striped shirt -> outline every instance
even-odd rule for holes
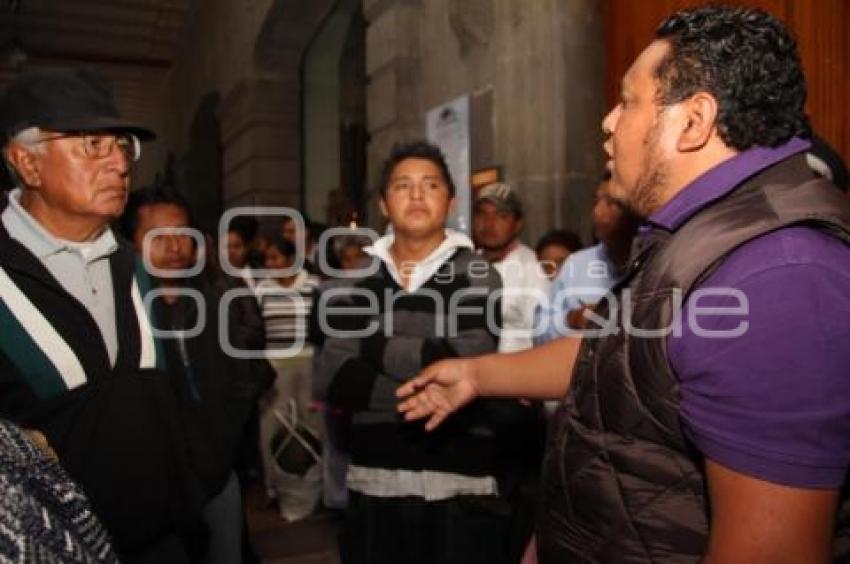
[[[314,390],[316,397],[335,407],[352,412],[348,438],[351,461],[347,477],[347,488],[369,496],[388,498],[416,497],[431,502],[459,496],[487,496],[499,493],[496,475],[511,464],[506,432],[525,408],[514,400],[480,399],[463,409],[450,424],[431,434],[420,424],[403,423],[397,412],[396,388],[432,363],[444,358],[475,356],[496,351],[498,340],[496,333],[501,325],[501,299],[488,299],[501,288],[501,277],[491,265],[473,253],[471,241],[465,235],[448,230],[441,245],[415,266],[407,289],[401,287],[401,277],[390,254],[391,236],[382,238],[365,251],[381,260],[377,271],[326,294],[319,316],[337,334],[328,334],[314,364]]]
[[[308,322],[313,304],[315,291],[318,285],[318,279],[302,270],[296,277],[292,285],[287,287],[281,286],[276,280],[268,279],[261,281],[256,287],[256,293],[260,306],[265,326],[266,338],[266,348],[286,357],[299,358],[312,356],[313,350],[307,342]]]

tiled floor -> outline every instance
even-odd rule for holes
[[[280,518],[275,505],[269,505],[258,483],[248,488],[245,498],[249,532],[253,546],[263,563],[274,564],[339,564],[337,541],[337,527],[335,517],[327,511],[320,511],[306,519],[292,523],[288,523]]]

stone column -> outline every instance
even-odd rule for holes
[[[590,214],[593,192],[601,177],[606,159],[602,146],[601,122],[607,112],[605,83],[606,47],[604,8],[599,0],[571,0],[561,3],[561,26],[565,80],[563,105],[564,165],[565,173],[562,182],[556,182],[553,196],[556,212],[551,219],[555,224],[580,229],[588,243],[592,229]]]
[[[220,112],[223,156],[223,187],[225,208],[248,205],[280,205],[298,208],[300,204],[300,133],[297,77],[276,77],[241,80],[228,94],[223,101]]]
[[[298,208],[302,207],[301,148],[301,88],[300,64],[305,49],[333,6],[333,0],[276,0],[271,3],[252,42],[251,68],[245,69],[241,79],[224,93],[220,114],[222,133],[224,204],[226,208],[241,205],[266,205]]]
[[[386,158],[393,144],[400,141],[414,139],[424,135],[424,119],[421,112],[420,90],[416,87],[420,83],[419,31],[423,8],[419,0],[363,0],[364,15],[367,23],[366,45],[367,103],[367,130],[370,137],[367,158],[367,185],[373,192],[376,187],[382,161]],[[374,198],[369,206],[370,224],[376,227],[381,223]]]
[[[489,85],[493,90],[493,164],[502,164],[506,181],[521,189],[526,211],[524,239],[531,245],[550,228],[563,227],[579,231],[589,241],[591,197],[604,163],[601,145],[600,124],[604,111],[604,21],[601,3],[597,0],[537,0],[530,2],[515,0],[473,0],[485,3],[492,1],[494,6],[493,29],[485,53],[483,48],[471,49],[467,57],[474,65],[469,71],[482,73],[479,89]]]

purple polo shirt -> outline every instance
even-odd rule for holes
[[[749,314],[701,316],[697,327],[687,321],[695,306],[693,293],[684,306],[682,336],[668,336],[669,360],[680,382],[682,420],[686,432],[706,457],[733,470],[771,482],[802,488],[839,488],[850,465],[850,246],[811,227],[792,227],[760,237],[734,250],[699,288],[731,288],[741,291],[740,297],[699,297],[698,307],[739,307],[745,298]],[[757,148],[745,151],[703,174],[648,219],[651,228],[675,229],[708,203],[722,197],[754,173],[810,147],[806,141],[797,138],[778,148]],[[733,331],[743,334],[729,338],[708,338],[703,331]]]

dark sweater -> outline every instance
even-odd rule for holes
[[[234,466],[236,455],[248,416],[264,384],[264,375],[255,371],[255,365],[251,360],[234,358],[223,352],[219,339],[220,324],[228,323],[231,343],[239,339],[232,312],[226,320],[219,317],[220,293],[201,277],[182,281],[181,286],[196,289],[203,298],[203,304],[187,296],[180,296],[172,305],[158,299],[155,303],[155,322],[159,329],[171,331],[175,335],[163,340],[167,367],[176,393],[188,444],[190,462],[208,497],[218,494],[226,484]],[[197,335],[189,336],[200,322],[204,322]],[[249,300],[256,306],[253,296],[246,296],[243,300]],[[231,302],[231,312],[238,299]],[[180,336],[182,330],[187,334]]]
[[[51,365],[47,364],[31,333],[32,325],[18,320],[0,300],[0,415],[26,427],[43,431],[70,475],[85,490],[98,517],[113,537],[121,558],[144,550],[167,536],[195,529],[199,521],[203,497],[199,482],[191,470],[177,403],[166,374],[157,367],[141,367],[142,350],[139,324],[131,297],[134,274],[141,287],[148,280],[138,265],[134,252],[123,245],[110,257],[119,348],[114,368],[111,364],[95,320],[80,302],[68,294],[37,258],[0,227],[0,264],[13,283],[43,315],[81,363],[87,380],[69,391]]]
[[[395,391],[399,385],[418,374],[423,368],[440,359],[478,355],[496,351],[498,342],[496,334],[501,323],[501,302],[489,297],[502,286],[498,273],[468,249],[458,249],[439,271],[413,294],[402,290],[383,265],[374,275],[357,281],[342,293],[336,288],[334,297],[320,296],[317,302],[317,317],[324,318],[327,327],[348,332],[374,327],[373,335],[356,338],[343,335],[327,336],[317,357],[314,384],[317,397],[353,413],[350,446],[352,463],[359,466],[390,469],[442,471],[470,476],[496,476],[505,465],[502,433],[523,417],[524,410],[515,400],[476,400],[432,433],[425,432],[421,422],[405,423],[397,413]],[[360,308],[358,315],[344,315],[353,312]]]

